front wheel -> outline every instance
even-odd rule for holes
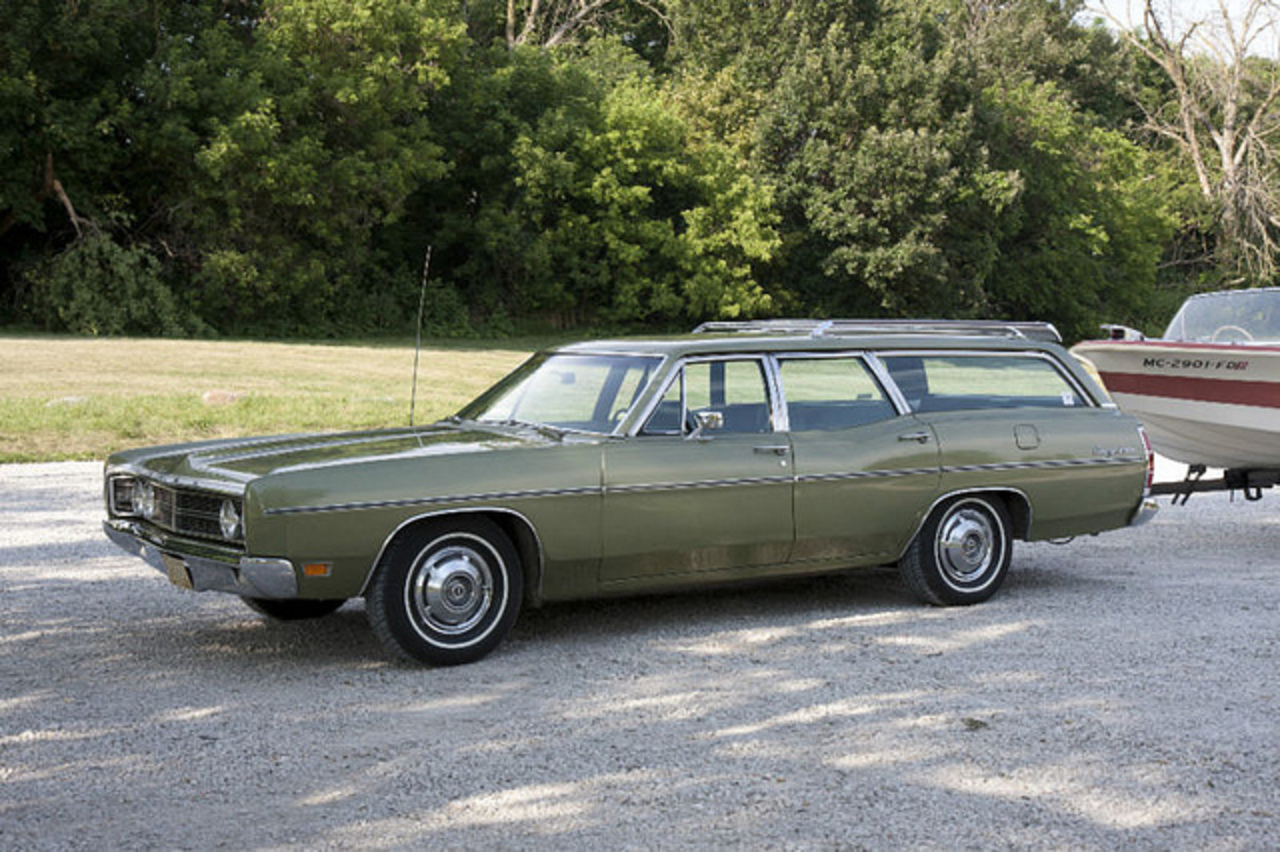
[[[975,604],[989,599],[1002,585],[1011,561],[1012,550],[1009,515],[1000,498],[978,495],[963,495],[945,502],[935,509],[912,542],[898,567],[907,587],[923,602],[941,606]]]
[[[523,579],[518,556],[509,538],[495,523],[480,517],[437,522],[405,533],[390,545],[372,580],[366,596],[368,619],[383,646],[398,657],[439,665],[453,665],[474,661],[488,654],[501,642],[519,614],[523,591]]]

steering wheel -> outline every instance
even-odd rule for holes
[[[1237,325],[1228,324],[1221,326],[1214,331],[1211,340],[1214,342],[1219,342],[1220,336],[1226,333],[1232,333],[1240,335],[1246,341],[1253,341],[1254,339],[1251,333],[1247,330]]]

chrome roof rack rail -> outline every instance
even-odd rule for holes
[[[693,333],[762,333],[799,335],[804,334],[816,338],[852,335],[907,334],[1005,337],[1061,343],[1062,339],[1056,328],[1048,322],[1012,322],[993,320],[837,319],[831,320],[797,319],[769,319],[765,320],[706,322],[696,327]]]

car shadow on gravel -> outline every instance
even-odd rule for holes
[[[854,572],[785,581],[730,586],[716,589],[553,604],[523,611],[511,635],[495,653],[495,658],[511,650],[554,656],[568,648],[643,642],[680,635],[692,637],[745,628],[781,628],[847,615],[926,610],[908,595],[892,569],[863,569]],[[358,667],[372,665],[417,666],[393,660],[380,646],[366,620],[363,601],[356,598],[332,615],[313,620],[278,621],[253,613],[236,600],[219,596],[178,594],[159,587],[146,596],[154,604],[141,606],[140,617],[118,627],[117,644],[123,651],[152,666],[247,670],[267,665]]]
[[[191,617],[179,623],[141,624],[120,637],[121,646],[151,665],[171,665],[187,669],[204,668],[230,674],[233,669],[240,673],[265,666],[322,667],[354,667],[384,661],[385,657],[365,618],[362,606],[351,604],[323,618],[307,621],[278,621],[257,615],[235,601],[231,607],[219,607],[216,612],[194,611]]]
[[[516,643],[545,643],[549,649],[562,642],[590,642],[656,634],[710,632],[747,626],[780,626],[836,616],[920,607],[902,586],[894,569],[864,569],[816,577],[733,585],[703,590],[556,603],[522,612],[509,641]]]

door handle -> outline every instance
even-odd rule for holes
[[[929,431],[925,430],[905,433],[898,435],[899,442],[906,442],[913,441],[922,444],[927,443],[930,439],[931,435]]]
[[[764,445],[760,446],[754,446],[753,451],[757,454],[771,454],[779,456],[783,456],[789,453],[790,449],[789,445]]]

